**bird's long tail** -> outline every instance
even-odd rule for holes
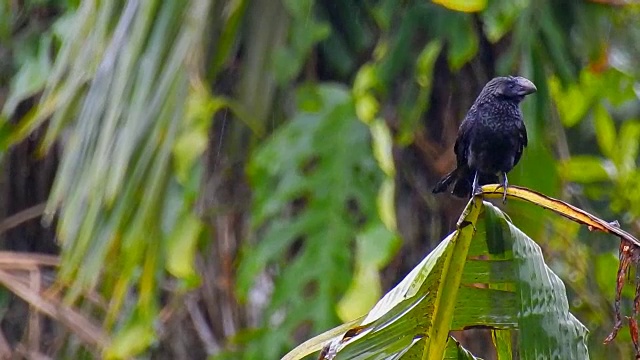
[[[435,186],[432,192],[435,193],[445,192],[453,183],[453,189],[451,193],[455,196],[462,198],[467,198],[471,195],[474,172],[469,168],[465,166],[458,167],[441,179]],[[479,181],[480,184],[497,183],[499,178],[495,175],[485,174],[480,174]]]
[[[438,193],[446,191],[450,186],[453,183],[458,179],[459,168],[456,168],[451,172],[444,176],[435,186],[432,191],[434,193]]]

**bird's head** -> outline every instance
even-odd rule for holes
[[[518,102],[522,101],[525,96],[537,91],[536,86],[529,80],[523,77],[505,76],[507,77],[497,77],[491,80],[484,88],[493,94],[502,98]]]

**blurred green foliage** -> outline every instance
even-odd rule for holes
[[[69,286],[69,300],[95,289],[111,301],[108,311],[87,312],[100,318],[115,338],[111,355],[125,357],[161,343],[156,326],[164,290],[178,278],[178,295],[195,288],[206,274],[196,268],[197,259],[214,239],[203,239],[217,230],[218,222],[204,223],[194,210],[199,199],[218,196],[207,189],[208,170],[232,178],[229,168],[208,168],[201,159],[208,150],[245,168],[253,198],[239,196],[239,203],[252,204],[238,211],[252,223],[242,235],[240,256],[215,260],[238,265],[224,283],[236,282],[237,312],[257,313],[259,321],[235,320],[233,331],[215,329],[221,348],[209,354],[232,358],[276,358],[296,343],[338,323],[361,315],[414,264],[407,264],[398,239],[402,234],[406,248],[416,235],[423,253],[450,229],[434,228],[434,238],[425,238],[411,213],[419,211],[445,225],[455,203],[445,196],[434,198],[423,184],[438,177],[451,157],[454,130],[482,85],[496,74],[517,74],[533,79],[539,92],[523,104],[530,142],[521,163],[510,175],[510,182],[563,198],[639,233],[640,229],[640,174],[637,166],[640,141],[640,70],[640,7],[628,2],[527,0],[499,1],[293,0],[254,2],[243,0],[203,1],[25,1],[19,6],[0,0],[0,86],[6,90],[0,122],[0,151],[5,154],[43,125],[47,131],[41,151],[48,151],[55,142],[64,143],[64,153],[48,211],[58,210],[63,264],[58,278]],[[617,244],[537,209],[511,202],[506,209],[516,225],[542,246],[547,261],[566,283],[572,310],[590,330],[589,347],[593,358],[630,356],[631,346],[624,330],[616,343],[605,347],[600,343],[611,327]],[[233,120],[227,133],[217,127],[216,114],[229,108]],[[251,293],[261,290],[268,304],[255,310]],[[212,149],[212,133],[233,143]],[[40,104],[23,111],[18,108],[29,98]],[[407,216],[410,229],[400,229],[398,216]],[[624,305],[628,308],[632,296],[627,289]],[[136,7],[135,16],[127,13],[126,6]],[[218,215],[217,208],[199,212]]]
[[[256,275],[269,264],[276,263],[278,273],[269,309],[265,315],[265,322],[278,326],[279,331],[268,331],[263,334],[260,341],[252,342],[247,349],[249,358],[263,355],[269,358],[276,358],[300,323],[310,321],[316,333],[337,322],[335,305],[344,293],[351,279],[354,260],[350,251],[357,237],[367,237],[365,241],[384,253],[380,267],[390,258],[385,254],[392,252],[395,235],[384,226],[377,213],[376,194],[383,177],[371,152],[369,131],[355,116],[353,99],[345,88],[327,85],[319,87],[311,86],[300,88],[296,98],[298,113],[270,137],[255,153],[248,166],[248,173],[254,189],[253,222],[259,242],[249,245],[238,272],[239,299],[246,298]],[[366,263],[381,261],[372,253],[364,253],[358,258]],[[380,290],[365,287],[364,291],[373,291],[374,302],[380,295]],[[283,321],[274,320],[278,312],[288,313]],[[374,267],[374,273],[373,286],[379,286]],[[364,312],[374,303],[370,303],[358,311]],[[359,251],[368,249],[360,244]]]

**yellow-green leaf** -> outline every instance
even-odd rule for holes
[[[484,10],[487,6],[487,0],[433,0],[434,3],[439,4],[443,6],[452,10],[464,12],[478,12]]]
[[[337,312],[342,321],[349,321],[365,314],[377,301],[381,293],[381,288],[378,270],[374,264],[368,263],[363,263],[361,260],[356,267],[351,285],[344,296],[337,305]]]
[[[597,141],[601,151],[606,156],[610,158],[612,157],[616,139],[616,129],[612,118],[608,111],[602,104],[598,104],[595,109],[594,113],[595,123],[595,132]]]
[[[167,245],[167,262],[166,266],[168,271],[173,275],[179,278],[186,279],[193,279],[196,275],[194,267],[195,256],[197,241],[202,230],[202,223],[198,218],[190,214],[178,221],[174,230],[169,237]]]
[[[152,326],[146,321],[137,320],[127,328],[119,332],[110,347],[106,350],[105,359],[121,359],[130,358],[146,349],[155,340],[155,333]]]
[[[549,88],[553,99],[556,105],[560,119],[565,127],[571,127],[577,124],[583,119],[590,107],[592,100],[592,94],[588,93],[585,88],[578,83],[566,85],[564,88],[559,78],[553,77],[549,79]]]
[[[609,166],[606,160],[593,156],[584,155],[580,156],[574,156],[559,164],[559,174],[567,181],[582,183],[590,183],[608,181],[615,175],[615,169],[613,165]]]

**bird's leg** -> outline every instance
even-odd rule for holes
[[[502,172],[502,180],[500,184],[496,187],[494,191],[497,192],[501,187],[503,190],[503,204],[506,204],[506,198],[508,185],[508,181],[506,172]]]
[[[501,184],[501,185],[503,188],[503,204],[506,204],[506,200],[508,184],[507,173],[505,172],[503,172],[503,180]]]
[[[482,192],[482,190],[478,183],[478,171],[476,171],[474,177],[472,188],[472,195],[476,195]]]

